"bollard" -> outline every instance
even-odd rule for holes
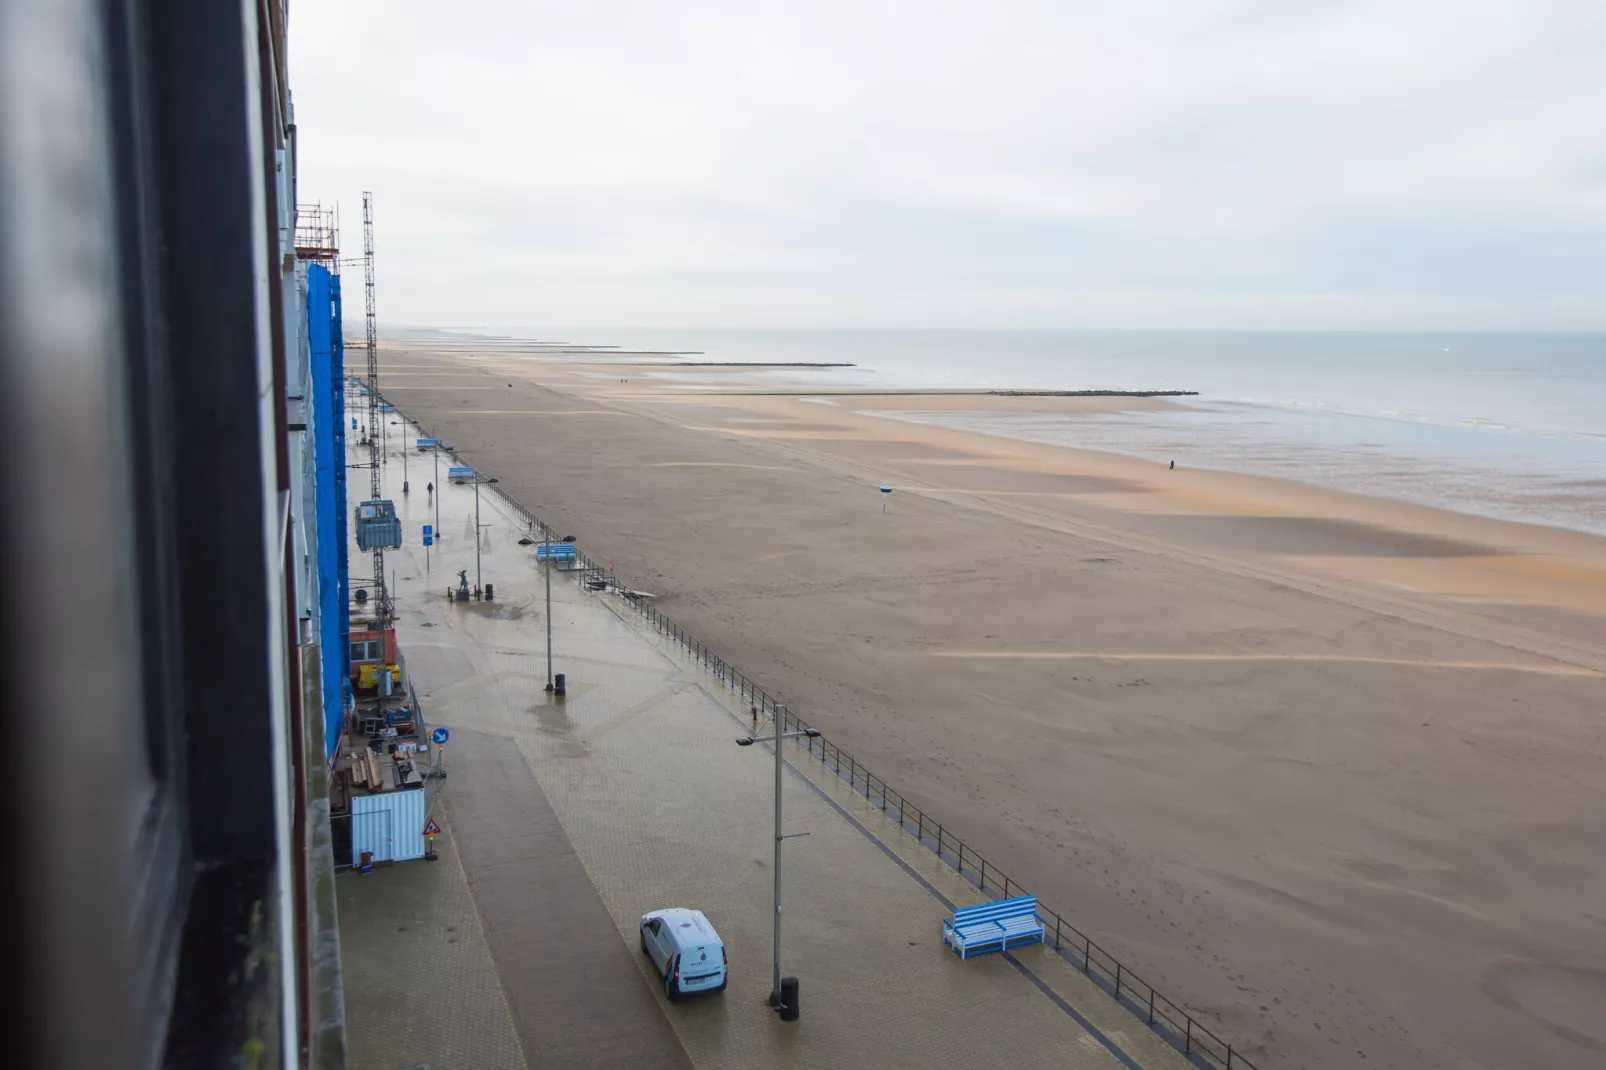
[[[484,601],[493,601],[494,584],[487,583],[485,586]]]
[[[796,977],[787,976],[781,979],[779,1015],[782,1021],[796,1022],[800,1017],[799,995],[799,983]]]
[[[554,676],[554,688],[553,692],[555,696],[562,697],[566,695],[566,674],[559,673]]]

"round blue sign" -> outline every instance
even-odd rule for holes
[[[449,731],[444,727],[436,727],[431,734],[431,740],[434,744],[443,745],[447,743],[449,739]]]

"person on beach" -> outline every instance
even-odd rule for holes
[[[1170,461],[1169,467],[1170,471],[1175,469],[1175,463],[1174,459]]]

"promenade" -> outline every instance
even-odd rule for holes
[[[520,522],[488,488],[480,491],[481,569],[496,601],[449,604],[445,593],[462,567],[475,579],[473,487],[436,485],[442,539],[425,556],[420,525],[435,522],[430,457],[411,453],[405,494],[397,424],[383,476],[405,524],[405,547],[385,559],[395,578],[399,638],[427,718],[453,732],[438,808],[440,862],[416,862],[340,877],[340,909],[353,1068],[371,1070],[561,1066],[828,1067],[1000,1066],[1086,1068],[1186,1067],[1185,1059],[1053,952],[1041,946],[962,962],[941,944],[941,922],[952,907],[982,901],[982,894],[840,781],[788,747],[786,831],[809,833],[785,843],[783,971],[802,980],[802,1021],[784,1024],[763,1003],[770,989],[773,761],[764,749],[733,744],[751,726],[726,689],[651,631],[616,595],[587,593],[561,572],[552,581],[555,670],[568,676],[567,699],[546,696],[544,587],[533,547],[519,547]],[[725,995],[670,1004],[637,941],[639,914],[663,906],[700,907],[721,931],[730,956],[730,982]]]

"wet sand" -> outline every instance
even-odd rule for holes
[[[660,608],[777,694],[1053,907],[1073,917],[1145,977],[1246,1043],[1267,1066],[1586,1067],[1606,1064],[1606,540],[1250,477],[1182,470],[1126,458],[899,421],[873,412],[998,410],[1079,413],[1166,406],[1164,399],[840,394],[712,369],[563,363],[564,357],[385,349],[383,392],[636,586],[660,595]],[[879,484],[895,487],[884,515]]]

